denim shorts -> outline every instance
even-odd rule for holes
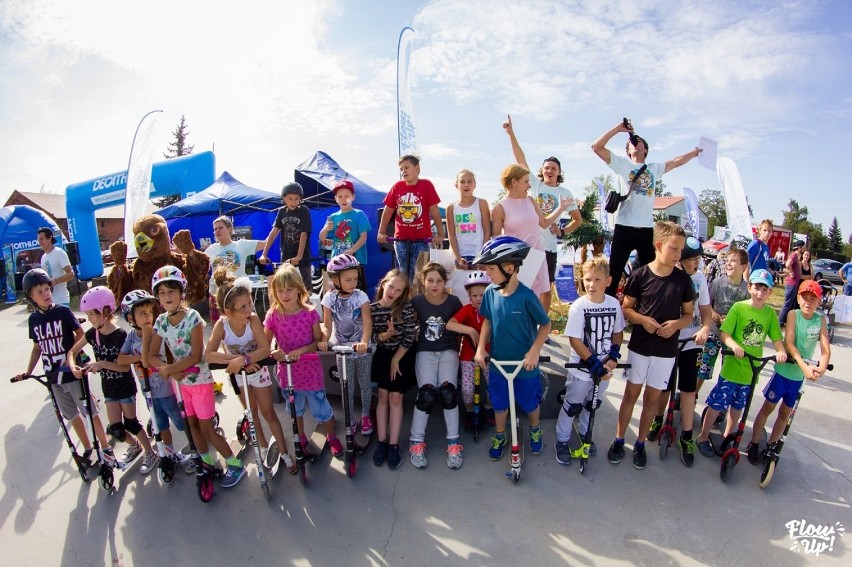
[[[324,423],[332,419],[333,415],[333,411],[328,401],[324,390],[313,390],[309,391],[295,390],[295,406],[297,418],[304,415],[307,403],[315,420],[319,423]],[[288,397],[287,389],[282,387],[282,395],[286,401]],[[288,402],[285,406],[288,415],[290,411],[290,406]]]
[[[129,397],[121,398],[115,398],[105,397],[104,402],[107,403],[135,404],[136,398],[135,394]]]
[[[153,411],[158,430],[163,431],[170,428],[169,419],[174,424],[176,429],[180,431],[184,431],[184,423],[177,404],[176,396],[172,395],[153,399]]]

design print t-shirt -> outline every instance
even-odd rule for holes
[[[423,294],[413,298],[411,302],[417,312],[420,328],[418,351],[437,351],[452,350],[459,351],[459,334],[446,329],[446,323],[463,307],[457,296],[447,295],[445,301],[439,305],[431,304]]]

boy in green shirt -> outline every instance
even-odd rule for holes
[[[701,433],[697,440],[699,451],[706,457],[717,456],[709,442],[709,433],[719,412],[730,409],[724,433],[726,437],[733,432],[750,393],[752,376],[751,362],[743,357],[745,352],[756,357],[762,357],[764,341],[768,335],[777,352],[775,358],[778,363],[784,363],[787,358],[780,328],[773,308],[766,304],[774,282],[771,274],[765,269],[753,270],[749,277],[749,291],[751,299],[736,303],[732,306],[720,328],[722,343],[734,352],[734,356],[725,356],[719,379],[707,399],[708,408],[703,421]]]

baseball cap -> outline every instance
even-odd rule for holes
[[[812,280],[806,280],[801,283],[799,287],[798,292],[800,294],[807,292],[813,293],[818,299],[822,299],[822,288],[816,281]]]
[[[697,257],[702,254],[702,248],[700,242],[694,237],[691,236],[686,239],[685,245],[681,254],[681,260],[689,259]]]
[[[774,283],[772,275],[768,271],[764,269],[759,269],[752,272],[749,277],[749,283],[761,284],[765,285],[771,289]]]
[[[351,181],[347,180],[340,180],[333,188],[333,192],[335,195],[337,191],[341,189],[349,189],[354,195],[355,191],[354,186]]]

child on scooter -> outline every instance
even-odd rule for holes
[[[119,364],[126,365],[135,364],[145,367],[144,344],[149,343],[153,332],[153,324],[158,303],[155,297],[143,290],[134,290],[124,296],[121,306],[121,313],[131,327],[117,360]],[[167,453],[174,461],[184,463],[187,474],[196,472],[196,464],[187,456],[174,449],[172,433],[170,427],[170,420],[179,431],[184,431],[184,421],[181,417],[171,382],[162,378],[156,368],[150,367],[148,371],[148,380],[153,402],[153,416]]]
[[[112,320],[115,312],[115,298],[111,290],[104,286],[96,286],[85,293],[80,301],[80,309],[85,312],[92,326],[68,353],[68,365],[75,377],[81,378],[84,372],[96,372],[100,374],[109,425],[107,430],[117,442],[127,442],[129,446],[122,460],[126,464],[131,462],[145,450],[140,473],[146,475],[154,469],[159,459],[153,451],[148,437],[137,417],[135,398],[137,389],[128,364],[118,364],[117,359],[127,335],[126,331],[116,326]],[[87,344],[92,345],[95,361],[83,367],[76,365],[76,356]]]
[[[29,337],[34,343],[25,372],[15,377],[21,378],[32,374],[40,357],[44,373],[51,378],[51,388],[62,415],[71,425],[83,446],[82,457],[89,462],[93,453],[92,444],[81,416],[86,414],[86,403],[81,384],[70,371],[59,371],[73,345],[84,337],[84,333],[74,313],[67,306],[55,304],[52,297],[52,280],[44,270],[37,268],[27,271],[22,280],[22,287],[26,298],[35,310],[28,317]],[[93,412],[94,432],[102,448],[111,452],[98,411],[98,406],[94,401],[91,405]]]
[[[588,429],[590,414],[587,404],[591,403],[594,389],[593,373],[601,378],[598,394],[599,401],[608,387],[610,379],[619,359],[625,323],[621,307],[618,300],[604,293],[611,282],[608,260],[601,255],[588,260],[582,265],[583,283],[586,293],[571,305],[565,332],[572,349],[569,363],[583,362],[587,369],[570,369],[566,382],[566,394],[556,425],[557,442],[555,446],[556,460],[559,464],[569,465],[573,457],[582,457],[582,440]],[[588,454],[596,455],[596,448],[593,441]],[[574,416],[579,416],[576,434],[573,426]],[[579,447],[577,454],[572,451],[571,446]]]
[[[787,359],[780,328],[774,309],[766,303],[774,283],[774,278],[767,270],[759,269],[752,272],[749,277],[749,292],[752,299],[736,303],[732,306],[720,328],[722,343],[734,352],[734,356],[725,356],[718,381],[706,400],[708,408],[703,421],[701,433],[697,439],[699,452],[706,457],[716,457],[715,453],[709,441],[709,433],[714,424],[717,414],[730,408],[724,434],[727,438],[734,430],[751,391],[752,369],[750,362],[744,358],[744,351],[756,357],[762,356],[764,341],[768,335],[776,351],[776,361],[783,364]]]
[[[369,436],[373,431],[373,425],[370,413],[372,398],[372,391],[370,371],[371,355],[366,352],[372,329],[369,298],[365,292],[358,288],[359,276],[361,269],[360,264],[356,258],[348,253],[334,256],[327,264],[327,272],[334,288],[323,297],[323,334],[317,346],[320,351],[327,351],[333,346],[352,346],[356,353],[352,357],[352,364],[347,364],[349,407],[354,409],[355,378],[357,378],[361,393],[361,413],[360,426],[362,435]],[[352,423],[353,431],[358,424]]]
[[[215,430],[213,420],[215,414],[214,379],[204,358],[203,330],[205,323],[198,312],[184,305],[187,281],[182,271],[174,266],[167,265],[156,271],[152,278],[152,290],[164,312],[155,321],[147,355],[148,366],[157,367],[162,377],[178,381],[185,407],[191,434],[202,462],[208,467],[216,467],[216,461],[209,452],[209,444],[226,460],[227,469],[220,484],[223,488],[233,487],[242,479],[246,471],[242,463],[231,450],[226,439]],[[172,353],[173,362],[162,359],[159,353],[163,343],[167,346],[166,354]]]
[[[764,433],[764,427],[779,401],[782,401],[778,414],[767,443],[768,448],[777,442],[781,436],[788,418],[795,404],[804,379],[816,381],[823,376],[828,366],[831,354],[825,317],[816,311],[822,297],[822,289],[818,283],[813,280],[805,280],[799,285],[798,294],[800,309],[788,312],[785,330],[785,344],[790,362],[775,365],[775,372],[764,390],[765,401],[754,420],[752,441],[746,447],[747,458],[752,465],[759,464],[758,448],[760,439]],[[814,366],[813,357],[818,344],[820,348],[820,362]]]
[[[386,460],[391,471],[401,466],[399,442],[403,419],[403,396],[410,386],[416,382],[415,369],[416,313],[409,299],[410,287],[406,278],[398,268],[387,273],[377,286],[376,301],[371,304],[372,340],[375,344],[372,362],[372,375],[378,384],[378,401],[376,411],[377,446],[373,455],[373,464],[380,467]]]
[[[463,335],[461,349],[459,357],[462,381],[461,389],[463,402],[465,406],[465,428],[470,431],[473,427],[474,411],[474,393],[475,369],[476,365],[474,358],[482,325],[484,321],[479,311],[486,288],[492,282],[483,271],[468,271],[464,287],[470,302],[462,307],[450,320],[447,325],[448,329]],[[493,426],[493,410],[489,402],[485,412],[490,418]],[[483,378],[481,385],[485,382]]]
[[[295,361],[291,366],[296,405],[296,417],[302,451],[306,454],[308,441],[305,431],[303,417],[307,404],[317,423],[323,425],[333,455],[340,458],[345,450],[335,434],[335,422],[332,409],[325,394],[322,365],[318,359],[300,360],[301,355],[315,352],[322,335],[319,315],[309,302],[309,294],[297,268],[289,264],[282,264],[269,282],[270,309],[264,321],[265,334],[268,341],[275,339],[278,348],[272,351],[272,355],[281,362],[287,359]],[[287,378],[287,369],[283,363],[277,368],[280,385],[286,396]]]
[[[250,394],[254,427],[263,462],[271,470],[280,457],[291,474],[297,473],[296,465],[288,454],[282,427],[273,405],[272,381],[267,366],[260,367],[257,363],[270,355],[270,344],[258,315],[253,312],[253,299],[250,281],[246,278],[234,279],[223,266],[216,269],[213,275],[217,285],[216,304],[222,316],[215,324],[203,358],[209,363],[227,364],[227,372],[235,377],[245,369]],[[270,451],[258,414],[259,409],[277,442],[277,451]],[[220,345],[224,346],[225,353],[219,351]],[[245,394],[237,389],[241,398]]]
[[[415,468],[422,469],[427,466],[425,435],[429,416],[433,408],[442,407],[446,426],[447,452],[447,466],[452,469],[459,469],[463,463],[463,448],[459,441],[456,385],[458,373],[459,349],[458,334],[447,328],[447,324],[455,313],[462,307],[460,300],[446,291],[447,272],[441,264],[430,262],[424,266],[419,275],[424,292],[411,300],[419,320],[419,334],[416,358],[416,373],[419,390],[414,410],[410,436],[409,457]]]
[[[698,268],[702,250],[700,242],[693,237],[688,237],[681,255],[679,266],[691,279],[695,296],[695,303],[693,309],[693,318],[689,326],[680,330],[679,341],[690,340],[683,345],[677,357],[677,387],[681,394],[680,398],[681,434],[676,443],[680,453],[682,463],[689,468],[694,464],[695,442],[693,438],[694,416],[696,401],[697,378],[702,350],[709,334],[712,317],[709,294],[706,277]],[[671,380],[658,399],[655,416],[650,426],[647,438],[650,442],[656,440],[663,425],[663,417],[669,403],[669,396],[674,395],[674,382]]]
[[[521,409],[528,414],[530,427],[529,449],[532,454],[540,454],[543,447],[543,437],[539,422],[541,391],[540,373],[538,363],[540,354],[551,328],[550,320],[536,294],[518,280],[518,272],[531,247],[526,242],[511,236],[496,236],[486,243],[473,263],[483,267],[492,283],[485,291],[479,312],[484,319],[474,360],[484,372],[489,370],[487,346],[496,360],[524,360],[523,368],[513,381],[516,402]],[[508,381],[496,368],[490,371],[488,381],[488,393],[495,412],[495,432],[489,452],[490,460],[497,461],[502,458],[506,444],[506,423],[509,410]]]

